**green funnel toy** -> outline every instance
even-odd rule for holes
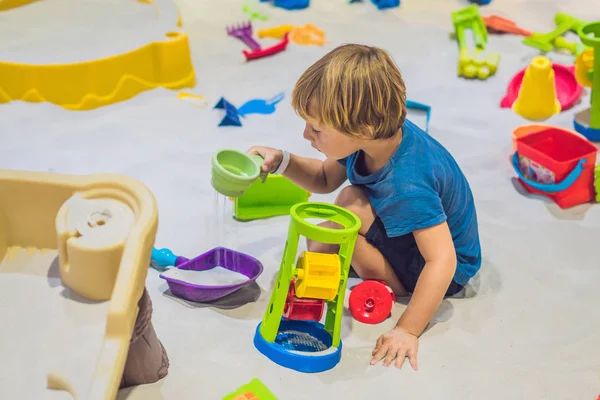
[[[218,151],[212,158],[211,184],[216,191],[226,196],[235,198],[241,196],[260,176],[262,180],[267,176],[262,173],[263,158],[257,155],[249,155],[236,150],[231,150],[227,149]]]

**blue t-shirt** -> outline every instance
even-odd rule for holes
[[[470,278],[474,276],[481,266],[481,253],[476,212],[472,192],[466,179],[453,157],[441,144],[407,119],[403,127],[403,138],[399,147],[385,166],[373,174],[366,176],[359,174],[356,164],[361,151],[352,154],[339,162],[346,165],[348,178],[351,184],[361,186],[365,190],[376,213],[382,221],[389,237],[400,236],[447,221],[453,240],[457,256],[457,265],[454,281],[461,285],[466,284]]]

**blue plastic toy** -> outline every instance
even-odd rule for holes
[[[213,109],[224,109],[226,114],[219,126],[242,126],[240,117],[244,117],[249,114],[271,114],[275,112],[276,106],[284,97],[284,93],[282,92],[269,99],[256,99],[250,100],[243,104],[240,108],[237,108],[232,104],[222,97]]]
[[[245,103],[239,108],[237,109],[238,115],[243,116],[250,114],[271,114],[275,112],[276,108],[275,106],[284,98],[284,93],[280,93],[270,99],[256,99],[250,100]]]
[[[373,4],[374,4],[378,7],[377,8],[381,10],[382,9],[398,7],[400,4],[400,0],[371,0]]]
[[[215,105],[214,109],[225,109],[225,116],[219,124],[219,126],[242,126],[236,107],[222,97],[216,105]]]
[[[486,5],[490,4],[492,0],[469,0],[470,3],[474,3],[480,5]]]
[[[406,100],[406,107],[409,109],[415,109],[419,110],[426,111],[426,122],[425,131],[428,132],[428,127],[430,119],[431,110],[431,106],[409,100]]]
[[[376,5],[378,9],[382,10],[382,9],[398,7],[400,4],[400,0],[371,0],[372,3]],[[362,0],[350,0],[349,3],[350,4],[358,2],[362,2]]]
[[[310,2],[310,0],[274,0],[274,6],[281,8],[283,8],[289,10],[293,10],[304,9],[308,7]],[[271,0],[259,0],[262,2],[266,2]]]

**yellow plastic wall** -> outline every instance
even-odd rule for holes
[[[191,59],[188,37],[183,31],[167,32],[163,41],[154,42],[130,52],[97,60],[67,64],[25,64],[0,61],[0,103],[21,100],[31,102],[50,102],[67,109],[76,110],[87,110],[129,99],[143,91],[160,87],[175,89],[195,86],[195,74]]]

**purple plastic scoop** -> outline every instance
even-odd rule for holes
[[[262,273],[263,267],[260,261],[251,256],[222,247],[218,247],[174,267],[175,268],[184,270],[203,271],[211,269],[217,266],[245,275],[249,279],[243,282],[234,284],[219,286],[211,286],[199,285],[174,279],[162,274],[159,276],[166,280],[173,295],[194,302],[206,302],[215,300],[226,296],[255,281],[258,276]]]

